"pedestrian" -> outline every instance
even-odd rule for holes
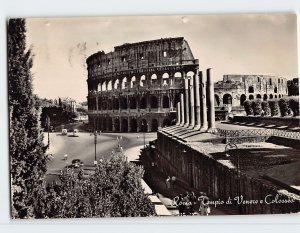
[[[178,199],[177,204],[179,212],[179,215],[182,216],[184,215],[184,211],[185,207],[183,201],[183,196],[184,195],[180,194]]]
[[[189,194],[187,191],[186,194],[183,198],[184,210],[184,214],[186,215],[190,215],[191,206],[190,197],[189,199]]]
[[[170,189],[170,185],[171,179],[169,175],[166,180],[166,188],[169,189]]]
[[[206,194],[207,193],[201,193],[199,194],[203,194],[197,199],[200,200],[200,205],[199,209],[200,215],[204,216],[208,216],[209,213],[210,215],[210,208],[208,203],[209,199]]]
[[[67,160],[68,156],[66,153],[64,156],[64,160]]]
[[[195,208],[197,204],[197,198],[194,192],[191,192],[190,195],[189,200],[190,198],[191,205],[190,209],[190,213],[192,216],[195,212]]]

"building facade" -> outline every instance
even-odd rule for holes
[[[116,132],[138,132],[142,131],[146,132],[155,131],[161,127],[168,126],[174,124],[176,120],[176,105],[180,100],[180,95],[184,90],[184,79],[195,75],[199,67],[199,61],[195,59],[187,42],[183,37],[167,38],[122,45],[114,47],[114,51],[106,54],[102,51],[94,54],[87,58],[88,80],[88,108],[89,124],[94,130],[98,130]]]
[[[287,87],[287,82],[286,78],[279,77],[266,75],[223,75],[223,81],[219,81],[214,84],[215,98],[215,107],[225,107],[229,108],[243,106],[245,100],[249,100],[260,99],[262,100],[277,99],[287,96],[288,92]]]

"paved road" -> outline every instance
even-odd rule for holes
[[[59,133],[50,133],[50,149],[48,153],[52,153],[54,157],[48,164],[48,180],[51,176],[51,174],[59,174],[61,169],[63,169],[66,165],[70,164],[73,159],[79,159],[86,165],[93,165],[95,155],[94,136],[89,133],[85,132],[80,132],[78,137],[72,137],[70,132],[68,136],[63,136]],[[124,154],[131,160],[136,159],[140,149],[144,144],[144,133],[103,133],[97,137],[97,160],[110,158],[112,150],[118,146],[118,142],[117,137],[122,136],[122,140],[119,141],[124,150]],[[145,133],[145,140],[146,144],[156,138],[156,133]],[[66,154],[68,155],[68,159],[64,161],[64,156]],[[47,135],[45,132],[45,141],[47,141]]]

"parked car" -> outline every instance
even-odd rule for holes
[[[78,129],[74,129],[73,131],[73,135],[74,137],[78,137],[79,136],[78,133],[79,132]]]
[[[67,135],[68,134],[68,130],[66,129],[62,129],[62,135]]]

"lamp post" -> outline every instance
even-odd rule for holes
[[[142,122],[143,133],[144,145],[144,150],[145,148],[145,134],[147,130],[148,126],[148,123],[144,124],[144,122]]]
[[[96,167],[97,163],[97,159],[96,155],[97,149],[97,132],[95,129],[94,134],[94,138],[95,152],[94,164]]]

